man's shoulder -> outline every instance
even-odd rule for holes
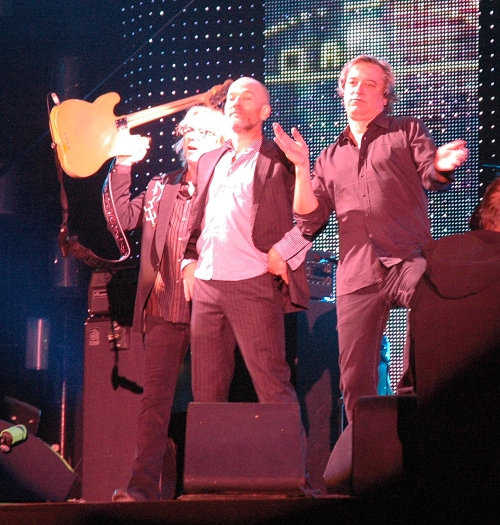
[[[335,138],[333,142],[324,148],[320,153],[318,159],[325,159],[332,156],[339,147],[341,144],[343,140],[343,134],[341,134]]]
[[[265,137],[262,139],[262,143],[259,151],[260,153],[264,153],[268,152],[271,153],[275,153],[279,155],[284,155],[282,151],[276,143],[272,140]]]
[[[404,129],[411,127],[425,127],[424,122],[420,118],[408,115],[390,115],[384,114],[379,117],[378,123],[385,125],[389,128],[394,127]]]
[[[152,178],[148,184],[148,186],[152,184],[154,185],[158,182],[161,182],[163,184],[177,184],[181,182],[184,172],[184,168],[180,168],[166,173],[161,173],[161,174]]]
[[[388,113],[382,110],[370,123],[380,126],[384,127],[393,124],[409,122],[422,122],[419,118],[406,114],[398,114]]]
[[[281,164],[290,172],[294,170],[294,166],[281,149],[274,141],[267,138],[263,138],[262,144],[259,153],[267,156],[274,162]]]
[[[198,161],[198,166],[213,162],[218,160],[227,149],[228,148],[223,145],[213,150],[203,153],[200,157]]]
[[[449,259],[455,262],[462,260],[470,262],[477,260],[483,260],[487,259],[500,261],[500,232],[488,230],[473,230],[461,233],[457,233],[445,236],[429,241],[424,247],[422,251],[425,258],[429,260],[440,259]]]

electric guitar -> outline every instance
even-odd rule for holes
[[[227,80],[224,84],[213,87],[207,92],[126,115],[117,117],[114,113],[114,108],[120,100],[120,96],[113,92],[102,95],[92,103],[77,99],[68,99],[51,109],[49,121],[53,145],[62,168],[71,178],[82,178],[94,175],[106,161],[118,155],[129,155],[130,143],[137,135],[130,135],[129,129],[183,110],[197,104],[215,107],[225,99],[232,80]]]

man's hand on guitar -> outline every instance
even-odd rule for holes
[[[122,146],[126,144],[126,149],[130,151],[130,155],[124,156],[124,155],[116,157],[116,165],[123,165],[130,166],[136,162],[140,161],[145,157],[150,146],[151,138],[139,135],[131,135],[126,132],[118,135]]]

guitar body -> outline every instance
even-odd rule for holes
[[[96,173],[105,162],[116,155],[127,155],[126,138],[130,136],[128,129],[117,130],[116,117],[113,109],[120,100],[120,96],[113,92],[102,95],[92,103],[76,99],[67,100],[52,109],[50,116],[50,125],[53,142],[55,143],[59,160],[63,169],[69,176],[77,178],[86,177]]]
[[[50,130],[59,161],[65,173],[74,178],[87,177],[96,173],[107,160],[119,155],[130,155],[135,141],[141,136],[129,134],[129,129],[134,127],[188,108],[196,104],[203,104],[210,107],[216,107],[224,100],[232,80],[226,80],[223,85],[215,86],[205,93],[201,93],[187,98],[138,111],[118,118],[114,113],[114,109],[121,96],[113,92],[102,95],[92,103],[77,99],[66,100],[52,108],[50,115]]]

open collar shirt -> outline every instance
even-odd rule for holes
[[[255,141],[237,156],[230,140],[224,146],[228,149],[216,165],[209,190],[202,227],[202,232],[197,243],[199,258],[195,276],[201,279],[235,281],[256,277],[267,272],[267,255],[256,248],[252,240],[252,229],[251,218],[254,175],[262,139]]]
[[[448,183],[438,182],[434,165],[436,147],[425,125],[418,119],[411,117],[392,117],[382,113],[370,123],[359,147],[349,138],[347,127],[335,143],[323,150],[315,164],[312,182],[319,204],[316,210],[306,215],[295,215],[302,233],[312,235],[329,220],[330,215],[334,212],[338,221],[340,248],[340,259],[337,274],[337,291],[339,295],[349,293],[382,280],[386,269],[420,253],[422,248],[431,238],[427,191],[445,189]],[[444,175],[452,182],[453,173]]]

